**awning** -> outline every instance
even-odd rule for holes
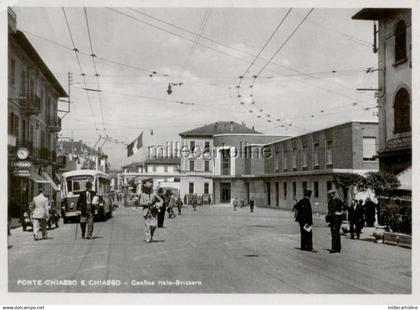
[[[408,168],[397,175],[398,180],[400,181],[401,185],[398,189],[405,190],[412,190],[412,167],[410,167]]]
[[[30,173],[30,179],[34,182],[39,183],[43,183],[45,184],[50,182],[38,174],[32,171]]]
[[[43,177],[50,183],[52,187],[55,191],[59,191],[59,188],[55,183],[51,177],[47,172],[42,172]]]

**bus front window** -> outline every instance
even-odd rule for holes
[[[93,179],[89,177],[83,176],[77,176],[79,177],[74,177],[67,179],[67,186],[68,192],[79,193],[86,190],[86,184],[89,180],[93,185]]]

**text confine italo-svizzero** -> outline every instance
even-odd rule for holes
[[[37,279],[17,279],[17,285],[22,286],[74,286],[72,287],[81,286],[95,286],[99,287],[114,286],[112,287],[121,286],[202,286],[202,281],[182,280],[135,280],[123,281],[116,279],[101,280],[95,279],[83,280],[61,279],[49,279],[45,280]]]

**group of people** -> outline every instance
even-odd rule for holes
[[[312,229],[313,223],[311,203],[310,200],[312,192],[311,190],[304,190],[304,198],[297,202],[294,207],[295,219],[299,224],[301,236],[301,250],[314,252],[318,252],[313,248],[312,235]],[[330,253],[341,253],[341,246],[340,231],[345,212],[347,209],[344,203],[340,198],[336,196],[336,191],[333,189],[328,192],[328,212],[325,219],[329,225],[331,234],[331,248]],[[354,227],[353,231],[350,225],[352,239],[355,232],[359,239],[360,233],[360,222],[355,220],[359,217],[359,210],[353,206],[348,210],[349,214],[350,223],[354,223]]]
[[[237,209],[237,207],[240,203],[240,208],[243,208],[245,205],[245,203],[243,199],[242,198],[239,202],[237,197],[234,197],[233,201],[232,199],[233,210],[236,211]],[[249,201],[250,211],[252,213],[254,212],[255,200],[251,198]]]
[[[139,197],[138,206],[143,209],[143,213],[145,228],[146,242],[148,243],[152,242],[156,228],[164,228],[165,213],[168,212],[170,218],[175,218],[174,208],[177,207],[178,211],[178,215],[181,215],[182,201],[178,196],[178,198],[173,195],[172,191],[168,190],[165,193],[161,187],[155,194],[153,191],[153,179],[147,179],[142,181],[142,185],[141,188],[142,192]]]

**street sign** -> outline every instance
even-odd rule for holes
[[[13,172],[14,175],[18,177],[30,177],[30,171],[27,169],[14,169]]]
[[[12,163],[12,166],[16,168],[25,168],[29,169],[32,165],[32,163],[28,161],[17,161]]]

